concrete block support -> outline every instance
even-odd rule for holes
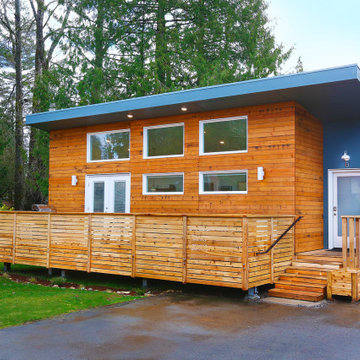
[[[66,271],[65,270],[61,270],[61,276],[62,278],[66,278]]]
[[[255,299],[259,299],[261,297],[258,295],[258,291],[257,287],[253,287],[248,289],[248,299],[255,300]]]
[[[4,272],[9,272],[11,269],[11,263],[4,263],[4,267],[3,268]]]
[[[142,279],[142,289],[145,290],[148,288],[148,280],[146,279]]]

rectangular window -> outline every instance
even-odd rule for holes
[[[144,127],[144,158],[150,158],[169,157],[182,156],[184,152],[184,123],[177,123],[176,124],[172,124],[148,127]]]
[[[247,194],[247,170],[237,170],[235,171],[228,171],[208,172],[204,172],[200,173],[199,188],[200,194],[205,194],[209,193],[216,194],[230,193],[237,194]]]
[[[184,173],[165,173],[163,174],[143,174],[143,194],[158,194],[162,195],[175,194],[183,194],[184,182]]]
[[[120,130],[96,133],[89,133],[87,136],[87,154],[88,162],[108,161],[123,160],[129,160],[130,154],[130,132],[129,128],[124,130]]]
[[[224,153],[238,153],[247,151],[247,117],[241,116],[243,117],[234,117],[230,118],[200,121],[200,155]]]

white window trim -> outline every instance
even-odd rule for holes
[[[144,127],[143,128],[143,159],[149,159],[164,158],[179,157],[183,157],[184,155],[185,139],[185,126],[183,122],[179,123],[175,123],[159,125]],[[182,154],[167,155],[153,156],[149,156],[148,153],[148,130],[159,128],[162,128],[175,127],[178,126],[182,126],[183,128],[183,150]]]
[[[130,128],[126,128],[128,129],[112,130],[108,131],[98,132],[87,133],[87,163],[106,162],[122,161],[126,161],[130,160],[130,151],[131,137],[131,133]],[[90,157],[91,152],[90,143],[90,137],[93,135],[103,134],[107,134],[122,133],[123,132],[128,132],[129,134],[129,157],[125,158],[117,159],[111,159],[91,160]]]
[[[153,173],[143,174],[143,195],[150,195],[154,196],[161,195],[183,195],[184,193],[184,173],[182,172],[173,172],[171,173]],[[147,189],[147,180],[148,176],[172,176],[172,175],[176,176],[180,176],[181,175],[183,179],[183,191],[181,192],[148,192]]]
[[[242,169],[244,170],[236,170],[216,171],[211,171],[199,172],[199,194],[205,195],[214,194],[247,194],[248,192],[248,170]],[[246,176],[246,191],[204,191],[204,175],[209,175],[226,174],[245,174]]]
[[[248,152],[248,117],[246,116],[236,116],[234,117],[221,118],[215,119],[205,120],[201,120],[199,123],[199,155],[210,155],[225,154],[246,153]],[[246,149],[244,150],[225,151],[217,152],[204,152],[204,124],[208,123],[223,122],[237,120],[241,120],[241,119],[245,120],[246,128]]]

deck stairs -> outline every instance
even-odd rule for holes
[[[327,256],[303,255],[299,254],[295,258],[292,263],[279,278],[275,283],[275,287],[268,292],[269,296],[315,302],[323,300],[326,296],[327,278],[327,273],[332,270],[340,269],[342,266],[341,258],[337,256]]]

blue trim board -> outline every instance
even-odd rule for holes
[[[349,92],[355,92],[360,96],[360,70],[357,64],[309,72],[258,79],[180,91],[97,104],[28,115],[26,119],[26,125],[31,125],[48,130],[108,122],[121,121],[128,121],[126,115],[130,112],[134,114],[135,119],[181,114],[180,106],[185,103],[191,112],[195,112],[233,107],[238,107],[240,103],[255,105],[265,103],[287,101],[297,101],[311,112],[309,108],[317,99],[320,104],[324,101],[321,97],[328,93],[329,97],[341,87],[345,97],[348,98]]]

